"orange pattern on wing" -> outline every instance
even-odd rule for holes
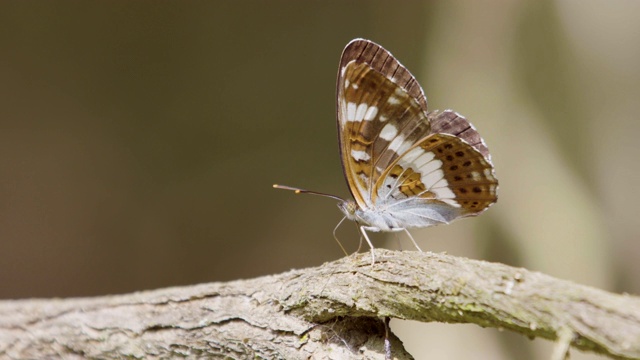
[[[404,168],[396,163],[388,174],[392,178],[401,178],[398,181],[398,190],[407,197],[417,196],[426,199],[434,199],[435,195],[427,189],[425,184],[422,181],[422,177],[420,173],[415,171],[411,168],[404,169]]]

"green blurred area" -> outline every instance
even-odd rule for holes
[[[640,179],[638,101],[640,97],[640,3],[584,1],[438,2],[294,2],[288,1],[198,2],[17,2],[0,2],[0,298],[87,296],[258,276],[318,264],[343,256],[331,233],[342,216],[332,201],[272,190],[271,184],[279,183],[348,196],[339,161],[335,124],[335,79],[341,50],[351,38],[362,37],[376,41],[393,53],[421,82],[432,109],[453,108],[471,120],[489,145],[500,182],[499,203],[480,217],[413,233],[422,248],[521,266],[612,291],[640,293],[640,247],[636,205],[640,200],[636,185]],[[496,358],[515,358],[521,338],[496,337]],[[359,237],[351,224],[341,226],[337,234],[348,249],[355,252]],[[377,246],[412,248],[406,238],[372,236]],[[544,358],[535,348],[519,358]],[[493,342],[479,341],[479,348]]]

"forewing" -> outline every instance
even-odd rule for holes
[[[498,182],[494,174],[491,162],[479,151],[460,137],[442,133],[430,135],[418,142],[392,164],[382,175],[375,186],[377,208],[394,213],[399,220],[409,219],[402,225],[406,227],[416,227],[432,225],[435,217],[440,222],[449,222],[459,217],[477,215],[496,202]],[[422,212],[430,217],[422,222],[417,219]]]
[[[379,45],[369,40],[361,39],[355,39],[350,42],[346,46],[341,57],[340,69],[344,68],[348,63],[354,61],[358,63],[364,63],[402,88],[410,97],[415,99],[425,113],[427,110],[427,99],[421,87],[413,75],[388,51]]]
[[[414,144],[430,132],[429,120],[426,113],[427,102],[422,90],[413,76],[387,51],[378,45],[367,40],[357,39],[348,44],[342,55],[337,84],[337,111],[339,139],[343,168],[351,193],[360,207],[364,209],[372,207],[374,186],[387,167]]]

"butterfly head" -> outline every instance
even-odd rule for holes
[[[340,210],[344,213],[347,218],[347,219],[357,221],[358,217],[357,218],[356,211],[358,210],[358,206],[355,201],[348,199],[350,200],[344,200],[340,202],[337,204]]]

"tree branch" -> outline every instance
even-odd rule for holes
[[[520,268],[434,253],[399,252],[377,249],[375,265],[371,266],[369,253],[357,254],[322,266],[248,280],[162,289],[124,295],[90,298],[0,301],[0,356],[9,358],[84,357],[114,358],[135,357],[155,358],[173,356],[192,358],[205,356],[238,358],[253,357],[294,359],[301,358],[384,358],[385,316],[426,322],[473,323],[481,326],[509,329],[527,336],[555,340],[561,337],[573,347],[622,359],[640,359],[640,298],[609,293]],[[391,348],[396,359],[410,359],[400,341],[391,335]]]

